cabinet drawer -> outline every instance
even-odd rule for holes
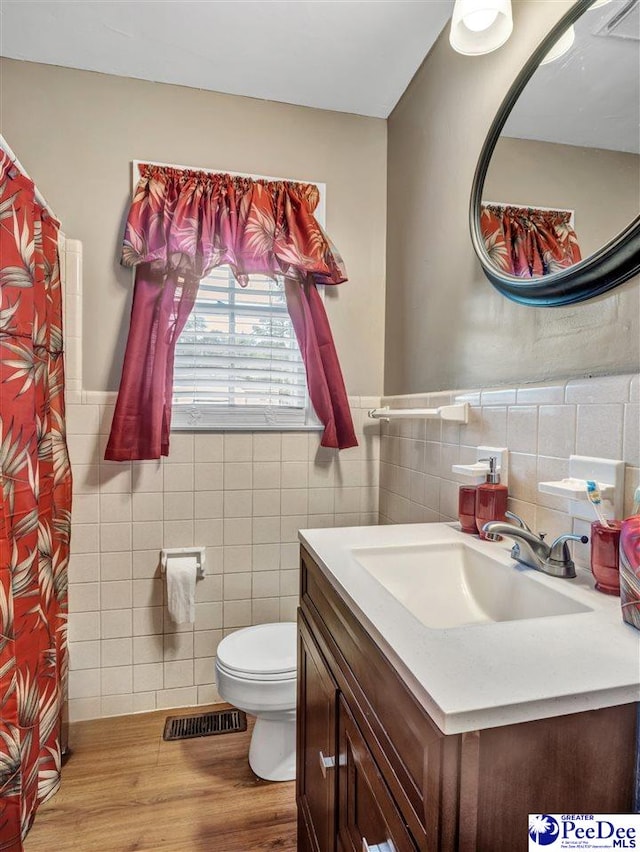
[[[416,847],[374,761],[362,735],[344,701],[340,698],[339,709],[338,831],[339,852],[416,852]]]

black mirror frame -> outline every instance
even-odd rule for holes
[[[542,60],[564,31],[587,11],[594,0],[578,0],[542,42],[532,55],[505,97],[491,126],[480,155],[473,180],[470,204],[470,226],[472,243],[486,276],[496,289],[506,297],[521,304],[542,307],[567,305],[593,298],[623,283],[640,271],[640,215],[607,244],[584,260],[567,269],[536,279],[522,279],[500,271],[493,266],[486,250],[480,227],[480,210],[484,183],[492,155],[503,127],[515,103]]]

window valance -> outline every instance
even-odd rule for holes
[[[346,271],[341,257],[315,218],[314,213],[319,201],[319,189],[313,184],[255,179],[221,173],[212,173],[143,164],[140,168],[140,178],[130,210],[123,240],[122,263],[127,266],[149,263],[152,270],[165,272],[178,271],[192,274],[199,279],[205,276],[216,266],[229,264],[240,284],[245,284],[247,275],[256,273],[298,278],[301,274],[312,275],[316,284],[340,284],[347,280]]]

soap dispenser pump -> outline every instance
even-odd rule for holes
[[[496,457],[481,460],[489,462],[489,471],[486,477],[486,482],[477,487],[476,494],[476,525],[481,539],[487,539],[487,535],[483,531],[483,526],[487,523],[493,521],[507,522],[506,516],[508,496],[508,488],[500,482],[500,475],[496,469]]]

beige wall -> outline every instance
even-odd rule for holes
[[[477,160],[492,119],[525,59],[559,18],[573,5],[569,0],[515,0],[514,5],[514,34],[505,47],[484,57],[464,57],[451,50],[445,29],[389,119],[388,200],[385,393],[398,394],[633,371],[637,370],[639,355],[639,289],[638,278],[595,300],[565,308],[539,309],[514,304],[497,293],[482,273],[471,246],[468,224],[469,193]]]
[[[483,198],[492,201],[575,210],[576,231],[583,258],[599,249],[625,228],[638,214],[640,187],[640,156],[635,154],[521,139],[501,137],[492,157],[485,183]]]
[[[93,390],[117,389],[127,328],[132,282],[131,273],[118,265],[117,257],[130,190],[131,160],[146,159],[216,169],[312,180],[327,183],[327,230],[344,257],[351,280],[327,296],[327,306],[349,394],[381,394],[383,370],[386,175],[386,121],[44,65],[3,59],[1,66],[1,117],[3,134],[62,221],[65,232],[84,244],[84,387]]]

